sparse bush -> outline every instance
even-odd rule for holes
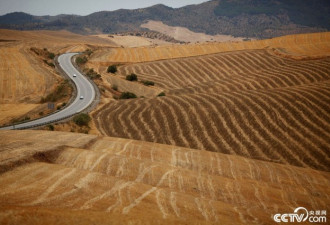
[[[93,80],[96,79],[100,79],[101,77],[101,75],[96,72],[95,72],[93,68],[85,70],[86,74],[89,78]]]
[[[81,113],[81,114],[74,116],[73,121],[73,122],[79,126],[88,126],[88,122],[89,123],[91,119],[89,115],[84,113]]]
[[[29,118],[31,117],[27,116],[21,121],[27,121],[31,119]]]
[[[88,49],[84,51],[86,52],[83,53],[85,53],[89,56],[94,52],[90,49]]]
[[[116,85],[112,85],[112,89],[116,91],[118,91],[118,86]]]
[[[128,99],[137,98],[137,97],[134,93],[128,92],[123,92],[120,96],[119,98],[122,99]]]
[[[50,59],[54,59],[55,58],[55,54],[51,52],[48,52],[48,58]]]
[[[54,126],[51,124],[47,126],[50,131],[54,131]]]
[[[136,74],[132,73],[132,74],[126,76],[126,80],[131,81],[137,81],[138,79]]]
[[[142,81],[142,83],[146,86],[154,86],[154,82],[146,80],[147,81]]]
[[[160,97],[165,96],[167,95],[163,92],[162,91],[161,93],[157,95]]]
[[[117,66],[116,65],[112,65],[108,67],[107,72],[110,73],[116,73],[117,71]]]
[[[45,114],[42,112],[37,113],[40,115],[38,116],[43,116]]]
[[[65,80],[51,93],[46,96],[41,98],[40,103],[51,102],[55,102],[65,97],[69,94],[69,91],[71,87],[69,82],[67,81],[69,80]]]
[[[84,57],[78,57],[76,58],[76,62],[78,65],[85,64],[88,60],[86,56],[82,56]]]

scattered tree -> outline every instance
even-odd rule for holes
[[[51,52],[48,52],[48,58],[50,59],[54,59],[55,58],[55,54]]]
[[[113,73],[113,74],[117,72],[117,66],[116,65],[112,65],[108,67],[107,72],[109,73]]]
[[[126,99],[137,98],[137,97],[134,93],[128,92],[124,92],[120,95],[120,99]]]
[[[146,80],[147,81],[142,81],[142,83],[146,86],[154,86],[154,82]]]
[[[165,92],[160,92],[162,93],[158,94],[159,97],[164,96],[166,96]]]
[[[126,76],[126,80],[131,81],[137,81],[138,79],[136,74],[132,73],[132,74]]]
[[[73,122],[79,126],[88,126],[88,122],[89,123],[91,119],[89,115],[85,113],[81,113],[81,114],[74,116],[73,121]]]

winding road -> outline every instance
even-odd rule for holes
[[[90,106],[94,99],[96,94],[93,86],[88,79],[83,76],[71,63],[71,58],[78,53],[66,53],[58,57],[58,61],[61,67],[68,76],[72,79],[75,84],[77,88],[77,96],[73,103],[68,106],[62,110],[58,112],[42,118],[24,123],[6,127],[0,128],[0,130],[21,129],[25,129],[47,124],[61,120],[69,117],[84,110],[89,106]],[[80,97],[83,96],[83,99]]]

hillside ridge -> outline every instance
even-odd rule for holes
[[[195,5],[190,5],[175,9],[162,5],[157,5],[141,9],[128,10],[122,9],[114,11],[104,11],[98,12],[85,16],[67,15],[51,16],[34,16],[23,13],[12,13],[0,16],[0,28],[31,30],[39,30],[43,29],[54,30],[66,29],[73,32],[84,34],[88,33],[92,34],[137,31],[146,30],[139,26],[148,20],[161,21],[167,25],[185,27],[195,32],[199,32],[214,35],[218,34],[231,35],[237,37],[264,38],[268,38],[292,34],[314,32],[322,32],[330,29],[330,22],[329,14],[330,6],[328,1],[320,0],[314,0],[312,5],[309,0],[302,0],[294,3],[282,0],[276,1],[270,1],[254,0],[246,1],[238,0],[229,2],[226,0],[222,1],[214,0]]]
[[[68,216],[65,211],[78,215],[85,213],[84,219],[98,221],[98,224],[142,224],[164,224],[168,223],[185,224],[263,224],[272,222],[272,215],[278,212],[285,212],[296,207],[297,200],[301,206],[311,209],[317,208],[326,209],[329,204],[327,189],[329,185],[329,173],[308,169],[248,159],[242,157],[165,145],[117,138],[60,132],[34,131],[0,131],[0,146],[1,157],[0,164],[31,158],[23,164],[12,163],[12,168],[8,169],[0,174],[0,184],[2,188],[0,195],[0,223],[19,220],[21,224],[42,224],[48,221],[54,225],[53,216],[57,215],[57,224],[80,219]],[[33,211],[33,218],[28,215]]]

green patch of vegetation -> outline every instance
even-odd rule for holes
[[[85,64],[88,60],[86,56],[80,57],[80,56],[76,58],[76,63],[79,65]]]
[[[134,93],[128,92],[123,92],[120,96],[119,98],[122,99],[128,99],[137,98],[137,97]]]
[[[146,80],[147,81],[140,81],[146,86],[154,86],[154,82]]]
[[[53,60],[55,58],[55,54],[51,52],[48,52],[48,58]]]
[[[73,122],[79,126],[88,126],[89,123],[91,119],[89,115],[85,113],[81,113],[81,114],[74,116],[73,121]]]
[[[87,49],[87,51],[86,49],[84,53],[88,55],[89,56],[94,52],[90,49]]]
[[[55,102],[63,98],[68,96],[71,89],[72,88],[68,80],[64,80],[59,86],[57,86],[53,93],[48,94],[46,97],[42,97],[40,101],[40,103],[51,102]]]
[[[89,69],[86,69],[85,72],[88,77],[93,80],[97,79],[101,79],[101,75],[96,72],[95,72],[93,68]]]
[[[108,67],[107,72],[109,73],[113,73],[113,74],[117,72],[117,66],[116,65],[112,65]]]
[[[54,125],[51,124],[46,127],[51,131],[54,131],[55,127],[54,129]]]
[[[136,74],[132,73],[132,74],[126,76],[126,80],[131,81],[137,81],[138,79]]]
[[[159,97],[166,96],[165,92],[160,92],[162,93],[158,94]]]

